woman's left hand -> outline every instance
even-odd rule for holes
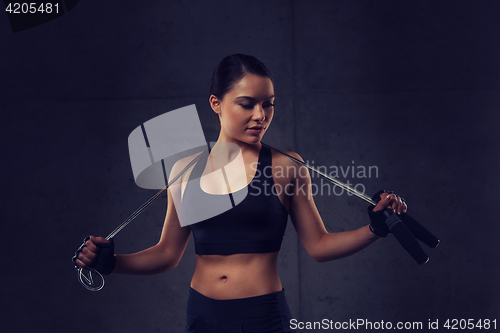
[[[390,209],[396,214],[406,213],[408,208],[406,202],[401,197],[394,193],[388,193],[384,192],[380,194],[380,200],[374,208],[373,211],[378,211],[386,209]]]

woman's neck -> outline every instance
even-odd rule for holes
[[[223,144],[228,144],[228,146],[232,146],[229,144],[232,144],[238,147],[239,149],[245,156],[247,152],[259,152],[261,148],[261,142],[259,141],[254,143],[250,143],[234,139],[232,140],[229,139],[220,134],[218,139],[214,147],[215,148],[218,144],[225,143]]]

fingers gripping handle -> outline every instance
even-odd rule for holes
[[[423,250],[418,242],[410,230],[406,226],[399,218],[399,217],[390,210],[388,208],[383,212],[386,217],[385,223],[405,250],[409,253],[418,264],[424,264],[430,259],[427,255]]]
[[[82,245],[79,247],[72,258],[74,264],[77,271],[79,281],[82,286],[91,291],[97,291],[101,290],[104,286],[105,282],[104,277],[97,270],[87,267],[79,267],[76,265],[76,261],[80,252],[86,247],[86,242],[91,238],[88,235],[83,241]]]
[[[78,258],[78,254],[86,247],[86,242],[91,238],[88,235],[83,241],[82,245],[79,247],[72,258],[74,264],[77,271],[79,282],[87,289],[91,291],[99,291],[104,287],[105,281],[102,274],[110,274],[114,267],[116,260],[114,257],[114,244],[112,238],[109,243],[101,244],[101,254],[96,261],[96,262],[91,265],[93,267],[78,267],[76,264],[76,259]]]

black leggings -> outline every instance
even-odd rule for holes
[[[240,299],[224,300],[216,300],[207,297],[190,288],[189,293],[186,312],[187,316],[187,321],[185,333],[284,333],[296,332],[290,328],[291,314],[285,297],[284,290],[264,295]]]

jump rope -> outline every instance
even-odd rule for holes
[[[390,209],[386,209],[382,212],[387,227],[401,245],[418,264],[424,264],[428,262],[429,258],[418,242],[417,239],[433,249],[441,243],[439,239],[412,217],[406,213],[398,215],[393,213]],[[147,208],[157,199],[194,164],[200,159],[203,154],[200,154],[183,168],[176,176],[169,181],[167,185],[142,205],[135,211],[123,222],[108,235],[104,238],[109,241],[114,237]],[[374,207],[377,203],[375,197],[370,197],[363,193],[328,175],[300,160],[286,153],[261,142],[262,146],[269,148],[291,159],[295,162],[303,166],[350,193],[355,196],[367,202]],[[91,291],[100,291],[104,286],[105,280],[101,273],[94,269],[89,267],[79,267],[75,265],[78,275],[79,282],[86,288]],[[85,242],[90,238],[86,237],[72,259],[75,263],[78,253],[86,246]],[[382,192],[383,191],[379,191],[376,196]]]

